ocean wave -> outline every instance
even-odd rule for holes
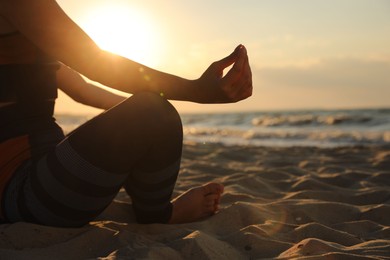
[[[358,125],[364,123],[368,123],[373,122],[373,118],[369,116],[359,115],[346,115],[342,114],[330,115],[316,115],[305,114],[301,115],[281,115],[277,116],[271,115],[265,115],[257,117],[252,119],[252,126],[264,126],[268,127],[285,126],[322,126],[345,125]]]
[[[67,134],[74,130],[75,129],[89,120],[94,116],[92,115],[81,115],[63,114],[58,114],[60,115],[56,115],[56,119],[57,123],[61,126],[65,134]]]
[[[184,127],[184,136],[189,140],[201,142],[213,142],[258,145],[271,145],[275,144],[288,146],[295,145],[335,146],[352,145],[379,145],[390,144],[390,131],[382,131],[378,132],[372,131],[362,132],[364,131],[345,131],[337,129],[325,131],[311,130],[289,131],[285,129],[282,129],[278,131],[258,131],[254,129],[247,130],[230,128],[204,128]]]
[[[329,146],[390,144],[390,108],[380,110],[362,110],[308,111],[266,112],[254,112],[223,114],[192,114],[182,115],[185,140],[189,140],[197,142],[220,142],[226,144],[270,146],[276,145],[283,146]],[[75,115],[60,115],[56,117],[66,133],[68,133],[91,118],[91,116]]]

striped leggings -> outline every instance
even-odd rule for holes
[[[137,222],[142,223],[166,223],[170,218],[172,212],[171,197],[179,170],[182,147],[182,127],[179,115],[170,103],[159,96],[151,93],[139,93],[91,120],[63,138],[60,143],[53,145],[44,156],[36,160],[30,160],[22,165],[14,175],[5,192],[3,202],[5,216],[9,222],[24,221],[53,226],[75,227],[84,225],[99,215],[112,201],[120,189],[124,187],[131,198]]]

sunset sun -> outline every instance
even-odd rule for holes
[[[144,14],[127,6],[115,5],[105,5],[90,11],[82,24],[84,29],[102,49],[121,55],[146,65],[155,65],[158,60],[159,52],[162,42],[159,38],[159,33],[156,27],[148,17]]]

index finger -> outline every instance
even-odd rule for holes
[[[235,62],[236,58],[236,57],[239,53],[239,52],[242,47],[242,46],[240,43],[230,55],[218,61],[217,63],[220,67],[220,69],[223,69],[229,66]]]
[[[244,70],[244,66],[247,59],[247,52],[245,47],[243,45],[239,51],[238,57],[232,68],[229,71],[222,80],[224,84],[231,84],[238,80]]]

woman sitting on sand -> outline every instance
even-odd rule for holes
[[[251,73],[246,50],[241,44],[232,54],[213,64],[196,80],[189,80],[155,70],[125,58],[101,50],[63,11],[54,0],[0,0],[0,178],[1,220],[9,222],[25,221],[46,225],[71,227],[84,225],[100,214],[111,202],[122,186],[130,196],[138,223],[179,223],[195,221],[216,212],[223,189],[222,184],[210,183],[192,189],[170,201],[179,170],[182,145],[182,128],[179,115],[167,99],[189,101],[201,103],[219,103],[236,102],[252,95]],[[80,103],[107,110],[66,136],[53,118],[54,103],[57,96],[57,87]],[[80,74],[112,88],[133,94],[131,98],[125,99],[86,82]],[[223,77],[223,70],[233,64],[232,69]]]

